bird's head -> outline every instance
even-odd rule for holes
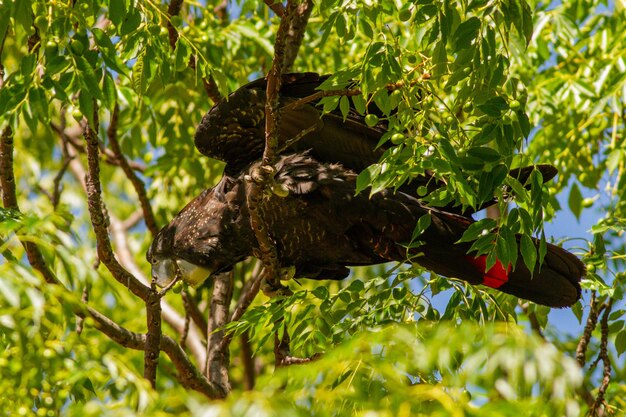
[[[193,286],[198,286],[213,274],[229,271],[237,263],[250,255],[251,249],[248,234],[240,232],[240,225],[248,226],[249,220],[242,217],[236,193],[230,192],[224,194],[209,188],[193,200],[166,226],[155,237],[147,253],[147,259],[151,264],[153,278],[159,286],[164,287],[170,283],[179,275],[182,280]]]

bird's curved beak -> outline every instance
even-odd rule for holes
[[[175,279],[176,275],[176,265],[174,261],[170,259],[162,259],[164,260],[159,260],[152,263],[152,277],[156,282],[159,287],[165,287],[169,284]]]
[[[194,287],[196,287],[206,280],[213,272],[207,268],[193,264],[185,260],[179,259],[163,259],[152,262],[152,276],[159,287],[165,287],[171,283],[175,278],[178,271],[180,271],[180,276],[184,282]]]

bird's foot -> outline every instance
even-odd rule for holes
[[[295,276],[296,268],[293,264],[292,266],[281,268],[279,268],[278,273],[278,277],[280,281],[287,281],[293,279]]]
[[[309,357],[302,358],[289,355],[284,356],[279,358],[276,365],[280,367],[303,364],[309,363],[318,359],[322,357],[323,353],[317,353]]]
[[[272,279],[267,279],[267,278],[262,281],[261,285],[261,289],[265,295],[271,298],[282,296],[289,296],[294,293],[287,287],[281,284],[280,280]]]

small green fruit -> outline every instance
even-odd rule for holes
[[[400,20],[400,21],[405,22],[411,19],[412,14],[410,9],[403,9],[405,10],[401,10],[398,16]]]
[[[392,144],[397,145],[398,145],[404,142],[405,141],[405,137],[404,134],[400,133],[396,133],[392,135],[391,140]]]
[[[55,56],[58,55],[58,46],[57,42],[52,41],[48,41],[45,46],[45,55],[49,57]]]
[[[467,113],[471,112],[473,108],[473,106],[472,102],[468,101],[463,106],[463,111]]]
[[[375,114],[367,114],[365,118],[365,122],[367,126],[372,127],[376,125],[378,123],[379,119]]]
[[[49,24],[47,17],[43,15],[42,15],[35,17],[34,23],[35,25],[40,31],[45,32],[47,31]]]
[[[519,109],[521,104],[520,103],[518,100],[513,100],[509,103],[509,107],[514,110],[515,110]]]
[[[75,38],[70,41],[70,49],[74,54],[79,56],[83,54],[84,50],[84,46],[82,42]]]
[[[173,27],[178,27],[182,26],[182,19],[180,16],[176,15],[172,16],[171,15],[170,21]]]
[[[76,121],[81,122],[83,118],[83,115],[79,108],[75,108],[72,112],[72,116]]]

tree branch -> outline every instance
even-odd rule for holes
[[[189,359],[185,353],[175,341],[166,335],[161,335],[159,348],[165,352],[175,366],[178,372],[177,378],[185,388],[195,390],[210,399],[224,398],[224,394],[216,387],[210,383],[205,376],[201,374]],[[106,335],[112,340],[125,347],[137,350],[144,350],[147,337],[144,335],[130,331],[119,325],[92,308],[86,307],[87,312],[94,320],[96,324],[96,328]]]
[[[93,228],[96,236],[97,252],[99,259],[107,268],[118,282],[126,287],[134,294],[146,302],[149,298],[150,294],[150,288],[138,281],[136,277],[131,274],[124,268],[118,262],[114,255],[109,238],[108,229],[109,220],[105,210],[101,195],[100,173],[99,160],[99,148],[97,134],[86,124],[84,132],[84,136],[87,143],[86,151],[87,149],[88,170],[86,184],[88,203],[88,208]]]
[[[582,369],[586,363],[586,359],[585,355],[594,329],[596,328],[598,317],[602,310],[603,305],[598,306],[595,290],[591,293],[590,310],[584,330],[583,334],[577,346],[575,358]]]
[[[116,217],[111,215],[109,218],[111,226],[111,232],[116,249],[115,255],[125,269],[127,270],[145,286],[149,286],[150,282],[144,275],[135,262],[128,246],[126,233],[128,229],[126,222],[119,221]],[[195,326],[192,326],[188,332],[188,336],[185,340],[187,346],[196,360],[198,364],[204,364],[206,351],[202,338]],[[182,335],[186,332],[184,318],[179,315],[177,311],[164,300],[161,303],[162,315],[166,322],[177,332]],[[77,157],[73,158],[70,167],[71,172],[86,192],[87,188],[85,181],[86,173]],[[71,152],[77,152],[72,148],[67,149],[73,157],[77,156]]]
[[[51,129],[57,133],[64,141],[77,151],[82,154],[86,153],[85,147],[79,143],[79,139],[83,134],[84,129],[79,126],[74,126],[66,129],[65,126],[59,126],[52,122],[50,124]],[[111,165],[116,166],[121,166],[111,149],[106,148],[100,144],[101,156],[102,160]],[[143,164],[133,161],[127,161],[128,165],[135,171],[144,172],[146,168]]]
[[[602,304],[605,306],[600,325],[601,329],[601,337],[600,350],[598,358],[603,364],[603,377],[594,403],[589,413],[593,416],[597,416],[604,413],[606,409],[605,395],[611,380],[611,374],[612,368],[610,358],[608,352],[608,339],[609,335],[608,318],[612,309],[613,300],[611,297],[606,304]]]
[[[310,13],[309,0],[305,0],[305,7],[296,1],[288,1],[286,11],[283,13],[276,37],[272,67],[267,77],[265,113],[266,117],[265,132],[265,143],[262,164],[258,172],[253,173],[250,191],[247,195],[247,203],[250,215],[250,221],[258,243],[258,256],[263,263],[269,286],[277,288],[281,287],[278,277],[278,258],[275,246],[265,224],[262,204],[265,190],[270,183],[275,172],[274,166],[278,150],[278,141],[280,118],[279,95],[283,70],[286,66],[285,53],[288,43],[293,50],[289,54],[294,60]]]
[[[122,169],[133,186],[140,202],[147,228],[155,236],[158,232],[158,230],[150,202],[147,196],[144,183],[136,174],[130,166],[122,152],[117,137],[117,132],[119,108],[117,102],[113,110],[110,123],[106,133],[112,150]]]
[[[249,337],[249,333],[246,329],[242,334],[240,338],[241,346],[241,359],[243,366],[243,382],[245,390],[250,390],[254,389],[256,374],[255,360],[254,360],[252,348]]]
[[[305,0],[301,3],[295,5],[295,10],[293,18],[288,20],[289,26],[288,30],[289,36],[286,37],[285,42],[285,47],[283,67],[283,72],[291,72],[300,47],[304,37],[306,27],[313,8],[313,4],[311,0]]]
[[[8,209],[13,209],[19,211],[19,207],[17,201],[14,172],[13,169],[13,154],[14,150],[13,143],[13,133],[11,127],[7,125],[0,135],[0,185],[2,189],[2,198],[4,207]],[[58,284],[59,282],[55,275],[45,262],[41,251],[37,245],[32,242],[24,241],[20,240],[25,250],[30,265],[36,270],[40,272],[46,282],[50,284]]]
[[[145,302],[146,306],[146,311],[147,331],[144,348],[144,376],[150,383],[152,388],[156,388],[156,379],[158,362],[160,350],[160,343],[162,335],[162,328],[161,307],[160,303],[161,299],[155,284],[152,285],[149,297]]]
[[[278,16],[282,18],[284,16],[285,10],[283,4],[274,0],[264,0],[265,4]]]
[[[207,334],[208,325],[208,321],[200,310],[197,304],[186,289],[181,292],[184,307],[187,315],[189,316],[206,339],[208,339]]]
[[[224,338],[224,331],[220,329],[228,323],[229,315],[229,306],[232,298],[233,282],[232,272],[215,275],[213,279],[213,293],[211,299],[210,310],[210,314],[207,331],[208,336],[207,347],[207,360],[205,369],[205,373],[212,384],[219,387],[227,395],[231,390],[231,386],[228,373],[229,367],[229,352],[228,345],[224,346],[222,342]]]

